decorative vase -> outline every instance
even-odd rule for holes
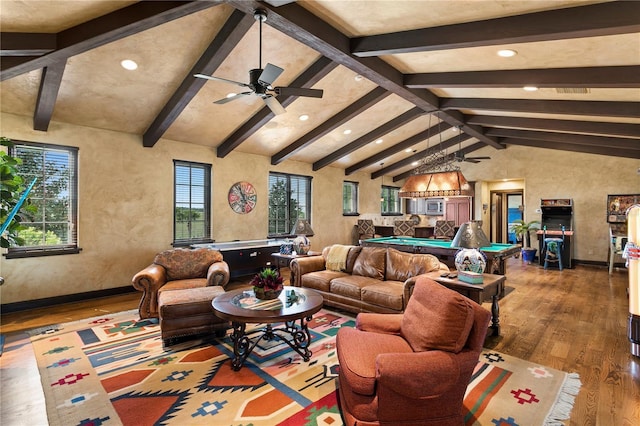
[[[454,262],[457,270],[460,271],[469,271],[482,274],[485,270],[486,266],[486,255],[479,250],[475,249],[461,249],[456,253]]]
[[[253,288],[255,296],[257,299],[266,300],[270,300],[278,298],[283,289],[282,288],[278,289],[267,289],[259,287],[255,287]]]

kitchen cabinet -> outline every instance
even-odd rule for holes
[[[452,197],[445,200],[445,220],[451,221],[455,221],[455,226],[458,227],[463,223],[470,221],[471,215],[471,197]]]

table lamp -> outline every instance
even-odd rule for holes
[[[451,247],[461,249],[456,253],[454,262],[458,272],[463,271],[469,271],[481,274],[484,272],[486,265],[486,255],[477,249],[482,247],[491,246],[491,243],[481,228],[481,221],[471,221],[462,224],[451,243]]]
[[[294,234],[298,236],[293,240],[295,250],[297,254],[301,254],[303,255],[307,254],[310,248],[310,242],[307,236],[313,236],[314,232],[309,223],[307,219],[298,219],[295,224],[290,234]]]

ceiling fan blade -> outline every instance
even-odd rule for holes
[[[480,160],[486,160],[491,159],[491,157],[485,156],[477,156],[473,157],[466,157],[467,159]]]
[[[289,96],[300,96],[307,97],[322,98],[323,94],[323,90],[319,89],[298,88],[292,87],[275,87],[274,90],[278,95]]]
[[[463,161],[473,163],[480,163],[480,160],[476,160],[471,158],[466,158],[461,161]]]
[[[215,104],[225,104],[239,98],[240,97],[253,94],[251,93],[253,92],[244,92],[233,95],[234,96],[229,96],[213,102]]]
[[[243,87],[250,87],[248,84],[235,81],[223,78],[201,74],[195,74],[194,77],[200,78],[217,81],[222,81],[233,84]]]
[[[275,115],[279,115],[287,112],[286,111],[285,109],[276,98],[270,95],[265,95],[263,99],[265,103],[271,110]]]
[[[283,71],[283,69],[272,64],[268,63],[267,64],[258,78],[258,81],[261,85],[269,87],[280,75]]]

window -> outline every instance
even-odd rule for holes
[[[211,237],[210,209],[211,165],[174,160],[174,175],[175,179],[174,186],[175,195],[174,224],[174,246],[184,246],[196,243],[203,243],[212,242]]]
[[[311,177],[302,176],[277,173],[269,173],[269,205],[268,232],[269,236],[285,235],[289,235],[292,228],[298,218],[310,219],[311,189]]]
[[[399,187],[382,186],[381,199],[381,215],[402,215],[401,209],[399,193]]]
[[[17,170],[27,186],[36,178],[35,184],[29,195],[29,200],[36,208],[36,212],[29,217],[22,215],[22,225],[27,228],[19,231],[18,236],[26,241],[23,246],[9,247],[7,258],[29,257],[78,253],[77,238],[77,216],[78,212],[77,175],[78,148],[72,147],[15,141],[15,145],[11,148],[11,155],[22,160]]]
[[[345,181],[343,184],[343,215],[358,215],[358,182]]]

